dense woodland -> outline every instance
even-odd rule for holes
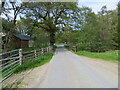
[[[107,6],[103,6],[98,13],[99,14],[95,14],[89,7],[78,7],[78,3],[76,2],[25,2],[10,2],[10,1],[2,2],[2,8],[1,15],[4,15],[4,18],[2,20],[2,27],[4,34],[5,32],[7,37],[3,38],[3,44],[5,45],[5,49],[8,48],[12,48],[14,47],[10,46],[11,35],[14,33],[19,33],[29,35],[34,41],[34,46],[32,47],[44,47],[50,44],[52,47],[56,43],[64,43],[68,45],[70,47],[76,47],[78,51],[80,50],[84,50],[98,52],[103,52],[105,51],[118,49],[118,31],[120,27],[119,26],[118,21],[119,16],[118,12],[120,8],[119,7],[115,10],[107,10]],[[13,17],[10,16],[11,11],[14,13]],[[16,19],[19,17],[21,19]]]
[[[77,30],[68,29],[63,32],[64,31],[60,31],[57,37],[58,38],[60,42],[66,42],[70,47],[75,46],[76,46],[77,50],[82,50],[95,51],[99,52],[104,51],[117,49],[118,45],[118,32],[117,30],[118,18],[116,18],[117,16],[117,10],[107,10],[107,7],[105,6],[103,6],[98,14],[93,13],[91,9],[86,7],[80,8],[79,16],[79,20],[77,26],[78,27]],[[82,17],[84,18],[81,18]]]

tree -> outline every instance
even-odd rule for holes
[[[12,21],[14,25],[16,24],[16,20],[18,15],[20,15],[24,10],[26,6],[26,3],[20,2],[22,0],[11,1],[13,0],[4,0],[6,1],[2,2],[2,10],[1,14],[2,14],[6,16],[8,21]],[[11,18],[10,14],[13,13],[12,17]]]
[[[5,20],[3,20],[3,26],[2,24],[3,28],[3,32],[7,32],[6,33],[5,41],[6,40],[5,42],[7,43],[3,43],[7,45],[5,45],[6,47],[4,48],[14,48],[12,45],[11,47],[12,43],[11,45],[11,41],[13,37],[13,36],[14,33],[18,33],[16,29],[16,20],[18,15],[22,13],[25,7],[25,3],[21,3],[17,0],[16,1],[8,0],[4,0],[6,1],[2,2],[2,7],[1,14],[5,16],[6,16],[7,19]],[[13,13],[13,15],[11,18],[10,14]],[[9,26],[10,24],[11,22],[11,26]],[[6,25],[8,26],[10,27],[6,27]]]
[[[116,29],[117,25],[117,19],[115,18],[117,13],[116,10],[112,11],[113,10],[107,10],[107,7],[103,6],[99,15],[99,32],[101,40],[102,44],[101,42],[103,48],[104,48],[105,51],[111,49],[111,48],[114,49],[115,47],[113,46],[117,46],[116,40],[117,36],[116,37],[117,33],[117,27]]]
[[[107,10],[107,7],[105,6],[103,6],[98,14],[93,13],[91,9],[87,7],[85,7],[79,8],[79,11],[76,16],[79,18],[76,22],[75,28],[74,29],[76,30],[72,30],[69,32],[63,32],[63,34],[61,34],[62,39],[63,38],[61,41],[65,40],[64,39],[67,40],[69,46],[76,46],[77,48],[77,50],[84,50],[98,52],[102,52],[113,49],[117,49],[118,45],[117,27],[117,21],[116,17],[117,11],[115,10]]]
[[[28,17],[28,18],[25,19],[21,18],[21,20],[17,21],[17,26],[16,24],[18,32],[20,32],[20,33],[29,35],[31,37],[33,35],[34,29],[34,25],[33,27],[34,21],[34,20]]]
[[[34,39],[34,47],[36,47],[39,48],[37,47],[42,48],[48,45],[48,40],[49,36],[48,38],[49,35],[46,31],[42,29],[35,26],[33,26],[34,22],[33,19],[29,18],[25,18],[27,19],[22,19],[18,21],[17,22],[17,29],[21,34],[25,34],[30,36],[32,39],[33,41]]]
[[[28,6],[28,8],[26,10],[26,17],[28,16],[33,19],[34,19],[35,23],[34,21],[34,25],[45,30],[50,33],[50,45],[53,46],[54,46],[55,40],[55,35],[56,31],[60,30],[59,29],[59,26],[65,26],[69,24],[70,24],[68,20],[71,20],[69,19],[73,18],[74,14],[77,9],[77,3],[67,2],[69,3],[48,2],[42,3],[44,2],[40,3],[42,2],[37,3],[39,2],[32,2],[27,4]]]
[[[33,34],[32,37],[34,41],[34,47],[39,47],[40,48],[47,47],[49,42],[49,33],[42,29],[37,27],[35,27],[34,30],[35,31],[31,34]]]

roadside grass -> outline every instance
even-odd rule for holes
[[[55,43],[55,45],[67,45],[64,43]]]
[[[63,46],[70,51],[71,50],[69,46],[69,45],[68,46],[67,44]]]
[[[32,61],[25,63],[17,67],[18,68],[14,70],[14,73],[17,73],[28,70],[42,65],[45,64],[50,61],[53,55],[51,52],[50,54],[48,54],[41,56],[37,58]]]
[[[75,52],[75,54],[89,57],[93,58],[106,60],[109,61],[117,62],[118,60],[118,53],[120,50],[111,50],[113,51],[109,51],[102,53],[98,53],[94,52],[82,51]]]

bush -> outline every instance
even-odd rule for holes
[[[81,50],[85,50],[90,51],[90,49],[91,49],[89,44],[81,44],[79,43],[75,46],[77,47],[77,51]]]

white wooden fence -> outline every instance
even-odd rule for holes
[[[36,58],[48,53],[52,51],[50,50],[52,50],[50,46],[49,47],[40,49],[32,50],[33,51],[28,51],[24,52],[22,49],[18,49],[3,53],[0,54],[0,60],[1,58],[0,63],[0,68],[1,66],[0,71],[0,82],[4,81],[6,79],[12,75],[14,70],[20,65],[23,65],[21,64],[26,63],[35,59]]]

